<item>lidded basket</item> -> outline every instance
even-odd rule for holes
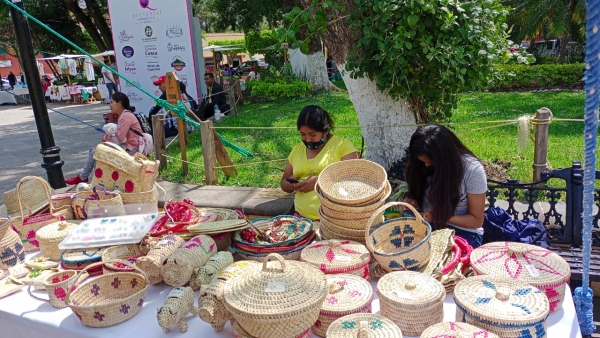
[[[325,276],[320,270],[309,264],[293,261],[286,261],[278,254],[270,254],[264,260],[262,266],[254,267],[249,267],[227,281],[224,291],[225,308],[233,315],[243,329],[251,335],[263,338],[291,338],[299,335],[316,322],[323,302],[327,293]]]
[[[408,271],[395,271],[387,274],[380,279],[377,285],[376,291],[379,297],[380,303],[381,315],[391,320],[400,327],[405,335],[414,336],[419,336],[426,328],[443,320],[443,301],[446,295],[445,289],[441,283],[434,278],[418,272]]]
[[[36,236],[39,242],[40,250],[43,256],[47,257],[51,260],[60,261],[64,250],[60,250],[58,246],[78,225],[78,224],[65,221],[57,221],[59,222],[52,223],[43,227],[37,231]]]
[[[359,313],[346,316],[338,319],[330,325],[326,335],[327,338],[386,338],[390,337],[397,338],[403,338],[403,331],[391,320],[380,315],[374,314]]]
[[[561,308],[564,297],[566,283],[570,280],[571,272],[569,264],[557,254],[544,248],[523,243],[503,242],[492,242],[484,245],[474,250],[471,254],[471,265],[476,274],[512,278],[536,287],[544,292],[550,301],[550,314]]]
[[[490,338],[499,338],[499,336],[486,330],[466,323],[454,322],[443,322],[441,323],[435,324],[426,329],[421,335],[420,338],[473,338],[485,337]]]
[[[370,279],[369,266],[371,259],[370,253],[364,245],[360,243],[348,240],[343,241],[337,240],[330,240],[316,242],[303,249],[301,255],[301,261],[308,263],[318,268],[325,274],[353,274],[368,280]]]

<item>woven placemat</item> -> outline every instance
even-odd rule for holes
[[[359,337],[378,338],[386,338],[391,337],[398,338],[402,338],[403,336],[401,329],[389,319],[376,314],[370,314],[360,313],[346,316],[335,320],[329,327],[326,334],[327,338],[355,338]]]
[[[216,233],[220,233],[224,232],[235,231],[246,228],[249,226],[246,220],[242,219],[235,219],[231,220],[224,220],[220,221],[204,222],[192,225],[187,227],[188,231],[201,234]]]
[[[499,336],[487,330],[466,323],[458,322],[443,322],[431,326],[424,331],[420,336],[420,338],[477,338],[481,337],[492,338],[499,338]]]

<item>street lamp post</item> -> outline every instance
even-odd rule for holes
[[[15,9],[11,7],[10,9],[20,54],[22,61],[23,70],[28,80],[28,87],[39,137],[42,149],[40,151],[44,162],[40,165],[47,171],[48,181],[52,188],[56,189],[66,187],[62,170],[64,163],[60,158],[60,148],[55,144],[45,100],[45,93],[43,93],[38,70],[28,22],[25,16]],[[22,0],[11,0],[15,5],[23,9],[24,8]]]

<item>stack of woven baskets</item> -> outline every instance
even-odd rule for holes
[[[319,176],[315,191],[321,202],[319,211],[321,224],[320,233],[323,239],[344,239],[365,243],[364,233],[367,222],[374,212],[384,204],[391,192],[391,187],[387,179],[387,174],[384,168],[373,162],[365,160],[354,160],[334,163],[325,168]]]

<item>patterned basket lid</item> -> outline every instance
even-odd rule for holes
[[[544,248],[528,244],[508,242],[492,242],[484,245],[474,250],[471,254],[471,265],[477,274],[485,275],[506,277],[522,281],[534,286],[543,287],[556,286],[564,284],[569,281],[571,273],[569,264],[563,258],[549,250]]]
[[[53,241],[62,240],[68,236],[70,232],[79,225],[75,223],[71,223],[67,221],[60,221],[58,222],[52,223],[43,227],[36,232],[36,236],[38,240],[45,241]]]
[[[377,284],[377,293],[381,301],[393,305],[400,307],[406,311],[422,311],[438,305],[442,302],[446,295],[445,289],[441,283],[434,278],[418,272],[410,271],[396,271],[387,274],[382,277]]]
[[[457,322],[445,322],[441,323],[435,324],[426,329],[420,336],[422,338],[484,338],[482,337],[491,338],[499,338],[499,336],[484,329],[482,329],[467,323]]]
[[[355,338],[359,337],[378,338],[390,337],[399,338],[403,337],[401,329],[390,320],[377,314],[357,313],[340,318],[334,321],[329,327],[326,334],[327,338]]]
[[[454,297],[457,307],[468,315],[473,317],[478,321],[492,321],[494,326],[507,325],[521,325],[538,323],[545,320],[549,313],[549,300],[541,290],[524,282],[504,277],[484,276],[474,276],[461,281],[455,286]]]
[[[66,263],[79,263],[84,262],[97,261],[101,260],[102,255],[106,247],[97,248],[77,249],[66,250],[62,255],[61,260]]]
[[[356,269],[370,263],[371,258],[370,253],[364,245],[360,243],[348,240],[344,241],[334,240],[316,242],[305,248],[301,254],[301,260],[317,267],[325,273],[342,273]]]
[[[327,284],[328,292],[321,308],[321,314],[331,315],[350,314],[361,310],[370,305],[373,299],[373,291],[369,282],[359,276],[348,274],[337,274],[327,276]]]

